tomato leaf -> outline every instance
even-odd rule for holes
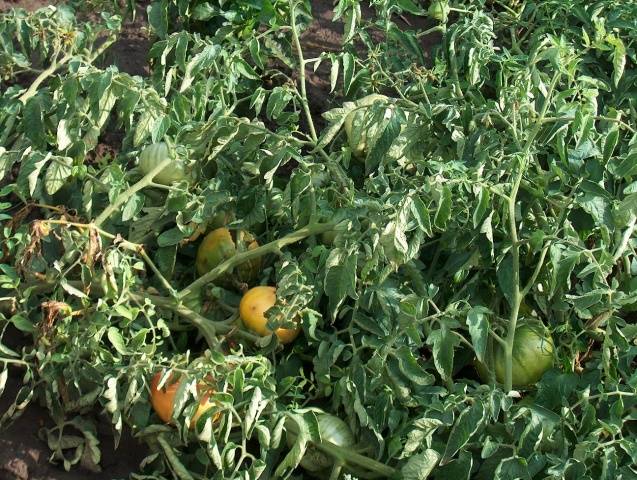
[[[484,363],[486,354],[489,336],[489,323],[487,315],[490,311],[486,308],[481,306],[475,306],[477,307],[472,307],[467,316],[467,323],[472,342],[478,361]]]

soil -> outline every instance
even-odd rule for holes
[[[0,431],[0,480],[77,480],[89,478],[96,480],[128,478],[130,473],[138,470],[139,464],[146,454],[143,447],[130,437],[123,438],[117,450],[113,450],[113,440],[106,434],[100,436],[102,453],[101,472],[91,472],[80,467],[67,472],[60,465],[49,463],[50,450],[39,437],[39,431],[51,422],[46,409],[36,404],[31,404],[21,416],[6,428]],[[138,1],[135,20],[126,22],[118,40],[106,53],[105,63],[114,64],[122,71],[135,75],[148,75],[147,53],[151,43],[145,23],[147,0]],[[322,52],[338,51],[341,47],[342,23],[332,21],[333,0],[312,0],[314,21],[304,33],[301,40],[306,58],[316,57]],[[334,96],[330,91],[328,62],[324,62],[316,72],[311,68],[307,69],[308,95],[313,112],[319,118],[320,113],[331,107]],[[0,0],[0,13],[13,8],[32,10],[52,4],[59,3],[54,0]],[[13,370],[6,389],[0,398],[0,417],[12,402],[19,385],[20,371]],[[99,157],[115,154],[122,140],[121,134],[113,132],[106,138],[102,138],[94,154]],[[427,21],[417,17],[403,17],[397,21],[402,28],[426,28],[430,26]],[[362,13],[365,18],[371,18],[373,12],[366,8]],[[88,17],[97,16],[95,11]],[[437,39],[428,37],[430,42]]]

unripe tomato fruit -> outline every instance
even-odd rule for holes
[[[196,270],[199,275],[203,275],[233,256],[237,253],[237,245],[229,229],[223,227],[214,230],[205,237],[199,246],[196,257]],[[258,258],[245,262],[235,268],[234,273],[234,278],[241,282],[250,283],[256,279],[261,267],[261,259]],[[241,251],[256,249],[259,245],[249,232],[240,231],[235,234],[239,240],[241,247]],[[220,281],[227,282],[228,277],[224,276]]]
[[[343,420],[336,416],[325,413],[321,413],[316,416],[318,423],[321,440],[328,442],[340,447],[352,448],[355,443],[354,436],[349,427]],[[310,472],[318,472],[330,468],[333,464],[333,458],[319,450],[314,445],[309,445],[300,463],[303,468]],[[294,436],[288,436],[287,440],[290,447],[294,444]]]
[[[344,123],[344,127],[352,153],[356,157],[364,157],[367,152],[369,146],[367,143],[368,134],[363,131],[358,139],[353,137],[353,125],[356,120],[360,122],[365,115],[368,108],[378,101],[385,103],[390,99],[384,95],[378,94],[371,94],[360,99],[355,102],[357,108],[349,113],[345,118]],[[370,127],[369,129],[380,128],[380,125]],[[375,133],[375,131],[370,131],[370,136]],[[389,109],[385,112],[389,114]]]
[[[449,6],[447,1],[443,0],[434,0],[430,5],[428,9],[428,16],[444,24],[447,20],[449,12]]]
[[[276,304],[276,288],[269,286],[257,286],[247,291],[243,296],[240,302],[239,308],[240,316],[244,324],[248,329],[261,336],[269,336],[272,332],[267,326],[267,320],[265,316],[266,311]],[[278,328],[274,333],[282,344],[287,344],[293,341],[297,337],[300,332],[300,327],[292,329]]]
[[[150,387],[151,391],[151,404],[154,410],[161,420],[167,423],[171,423],[173,414],[175,396],[180,384],[179,380],[168,379],[162,388],[158,388],[162,377],[162,373],[158,371],[152,378]],[[197,389],[201,396],[199,405],[191,420],[190,427],[192,429],[203,415],[215,405],[209,399],[211,392],[205,385],[200,384]],[[217,421],[221,413],[216,413],[213,418],[213,423]]]
[[[153,181],[160,184],[167,185],[183,180],[186,176],[184,164],[181,160],[173,158],[166,143],[160,142],[148,146],[143,149],[139,157],[139,168],[144,175],[150,173],[155,167],[168,158],[174,159],[170,164],[161,170],[153,179]]]
[[[527,323],[517,327],[513,345],[512,366],[512,386],[516,388],[527,387],[537,382],[545,372],[552,368],[554,360],[554,344],[551,336],[546,327],[538,323]],[[494,346],[494,369],[496,380],[500,383],[505,383],[505,354],[501,345],[497,342]],[[488,375],[485,366],[476,361],[477,371],[484,382],[488,381]]]

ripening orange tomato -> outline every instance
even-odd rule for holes
[[[162,388],[158,388],[162,377],[162,373],[158,372],[153,376],[150,387],[151,391],[150,399],[152,407],[162,421],[166,423],[172,423],[174,406],[174,401],[177,390],[180,385],[180,381],[169,378]],[[198,391],[201,395],[200,403],[190,423],[190,428],[193,429],[200,417],[213,407],[214,403],[208,400],[213,392],[209,387],[201,383],[198,387]],[[213,423],[219,419],[221,413],[216,413],[213,418]]]
[[[247,291],[243,296],[240,302],[239,308],[240,316],[245,326],[250,330],[261,336],[269,336],[272,332],[267,326],[267,320],[264,313],[276,303],[276,288],[271,286],[257,286]],[[292,329],[278,328],[274,333],[282,344],[287,344],[292,342],[300,333],[300,326]]]

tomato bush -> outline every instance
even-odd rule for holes
[[[130,431],[148,447],[135,478],[222,479],[303,478],[311,474],[333,478],[470,479],[612,479],[637,477],[636,382],[637,172],[637,3],[614,0],[482,1],[339,0],[328,6],[341,39],[324,52],[310,41],[324,4],[301,0],[211,2],[156,0],[135,11],[147,24],[148,74],[133,76],[111,65],[110,48],[132,16],[134,3],[105,2],[100,16],[78,3],[29,11],[13,9],[0,13],[0,355],[1,429],[38,401],[52,416],[41,430],[55,460],[67,467],[100,464],[105,420],[117,438]],[[324,418],[350,432],[334,442]]]

